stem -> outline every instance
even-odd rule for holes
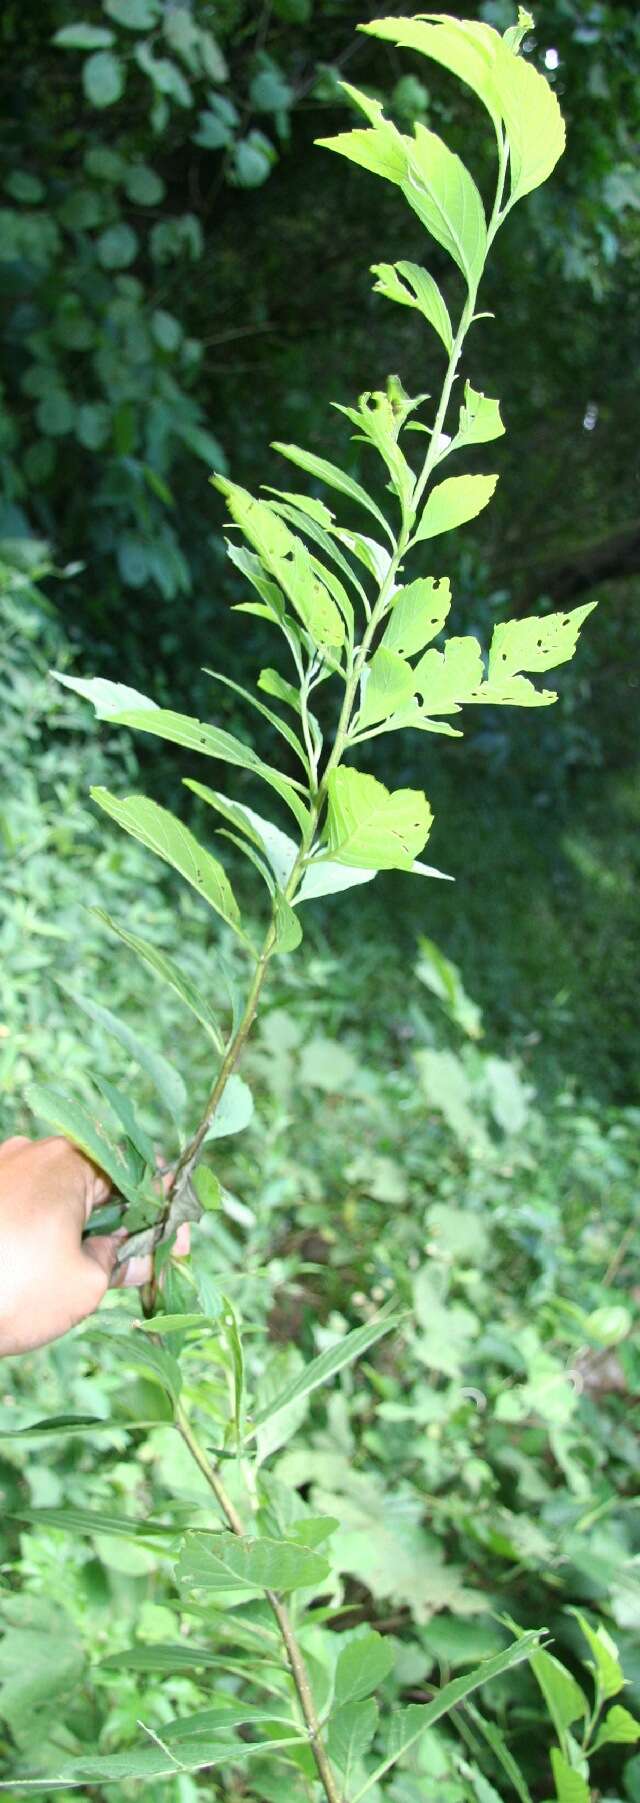
[[[304,1720],[317,1772],[327,1803],[344,1803],[325,1748],[305,1661],[288,1610],[276,1592],[267,1589],[265,1594],[275,1617],[287,1655],[291,1674]],[[231,1531],[238,1536],[244,1536],[244,1525],[215,1468],[210,1462],[194,1433],[190,1420],[179,1404],[175,1416],[178,1431],[213,1493]]]

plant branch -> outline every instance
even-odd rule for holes
[[[287,1608],[275,1591],[266,1590],[265,1594],[275,1617],[287,1655],[290,1671],[304,1720],[317,1772],[327,1803],[344,1803],[324,1744],[306,1664]],[[229,1527],[235,1535],[244,1536],[244,1525],[215,1468],[210,1462],[199,1442],[185,1411],[178,1405],[175,1418],[178,1431],[214,1495]]]

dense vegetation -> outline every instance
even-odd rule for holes
[[[494,348],[483,338],[482,385],[511,395],[502,503],[455,565],[463,629],[486,631],[503,614],[599,598],[590,641],[534,736],[498,714],[432,764],[436,860],[459,878],[414,900],[392,875],[308,928],[305,963],[281,962],[258,1039],[244,1066],[259,1104],[243,1139],[224,1144],[225,1209],[198,1228],[198,1306],[217,1316],[223,1294],[256,1331],[245,1347],[247,1392],[257,1407],[392,1294],[413,1314],[361,1370],[291,1408],[275,1468],[279,1482],[301,1486],[310,1512],[340,1521],[333,1545],[346,1588],[334,1622],[357,1640],[373,1624],[395,1656],[383,1700],[424,1703],[436,1685],[501,1649],[510,1637],[498,1617],[552,1631],[557,1655],[590,1692],[574,1605],[614,1635],[630,1685],[638,1689],[637,1445],[628,1409],[638,1389],[629,1249],[636,1146],[637,997],[629,942],[637,787],[628,748],[635,695],[631,647],[637,536],[625,330],[637,293],[637,173],[630,158],[638,94],[638,23],[632,8],[564,4],[553,26],[572,152],[495,258],[495,295],[514,293]],[[81,704],[48,683],[49,666],[123,670],[158,697],[193,704],[197,660],[241,671],[226,604],[241,594],[222,569],[217,506],[205,478],[219,441],[235,474],[258,480],[258,452],[273,429],[334,455],[326,393],[351,394],[392,356],[425,387],[410,317],[400,338],[361,279],[392,219],[379,192],[310,156],[311,137],[336,125],[335,62],[347,53],[349,76],[386,94],[403,129],[416,115],[465,138],[445,74],[408,76],[365,41],[357,53],[344,6],[283,0],[255,26],[238,7],[198,9],[215,38],[195,42],[184,8],[168,9],[165,45],[152,38],[164,10],[150,0],[84,11],[116,44],[45,46],[42,18],[8,4],[2,18],[16,119],[7,133],[7,270],[2,759],[5,890],[1,952],[6,979],[0,1053],[7,1131],[22,1123],[30,1077],[122,1078],[122,1051],[71,1008],[65,977],[148,1031],[149,985],[85,910],[89,900],[180,957],[202,990],[212,947],[203,917],[132,842],[100,835],[85,796],[90,783],[120,788],[137,771],[132,747],[89,731]],[[75,1338],[12,1368],[3,1403],[2,1485],[8,1510],[0,1699],[8,1772],[33,1768],[32,1711],[40,1710],[38,1758],[130,1744],[140,1719],[158,1736],[171,1716],[207,1706],[221,1679],[184,1644],[202,1629],[196,1606],[178,1603],[172,1575],[176,1528],[207,1496],[176,1454],[162,1389],[146,1368],[122,1386],[121,1303],[93,1340]],[[534,1674],[522,1665],[421,1740],[387,1793],[398,1803],[551,1794],[550,1746],[582,1735],[583,1704],[557,1677],[550,1723]],[[578,1790],[554,1760],[557,1796],[637,1798],[640,1785],[629,1726],[619,1728]],[[154,995],[155,1038],[199,1096],[208,1066],[169,991]],[[153,1791],[182,1803],[210,1794],[266,1800],[281,1793],[264,1765],[257,1779],[153,1779]],[[10,1430],[48,1412],[99,1417],[103,1431],[13,1442]],[[234,1347],[213,1337],[202,1346],[223,1409]],[[130,1065],[147,1130],[161,1131],[152,1092]],[[175,775],[145,756],[144,785],[164,797]],[[407,740],[393,767],[396,781],[421,780]],[[78,19],[60,0],[46,8],[51,37]],[[259,626],[242,638],[242,669],[264,657]],[[33,590],[49,539],[59,574]],[[326,1661],[321,1623],[308,1630],[307,1658]],[[306,1771],[285,1779],[292,1800],[311,1795]],[[233,730],[240,718],[232,699],[215,714]],[[150,1530],[108,1531],[126,1515]],[[510,23],[494,4],[475,16]],[[185,1308],[184,1280],[166,1306]]]

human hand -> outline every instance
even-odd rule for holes
[[[105,1236],[82,1237],[93,1210],[107,1200],[111,1186],[106,1176],[65,1139],[56,1136],[37,1141],[17,1136],[0,1145],[0,1356],[26,1352],[59,1337],[97,1309],[112,1279],[117,1253],[127,1236],[126,1227]],[[151,1276],[151,1258],[134,1258],[121,1266],[113,1280],[118,1285],[143,1285]],[[179,1254],[189,1249],[182,1228],[174,1248]]]

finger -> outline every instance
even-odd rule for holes
[[[144,1255],[134,1256],[120,1266],[113,1280],[113,1287],[141,1287],[151,1281],[153,1274],[153,1260],[151,1255]]]
[[[108,1283],[112,1276],[118,1252],[127,1234],[120,1229],[110,1235],[94,1236],[83,1242],[83,1257],[92,1264],[97,1266],[106,1279]]]
[[[12,1136],[0,1144],[0,1158],[9,1156],[32,1143],[26,1136]]]

